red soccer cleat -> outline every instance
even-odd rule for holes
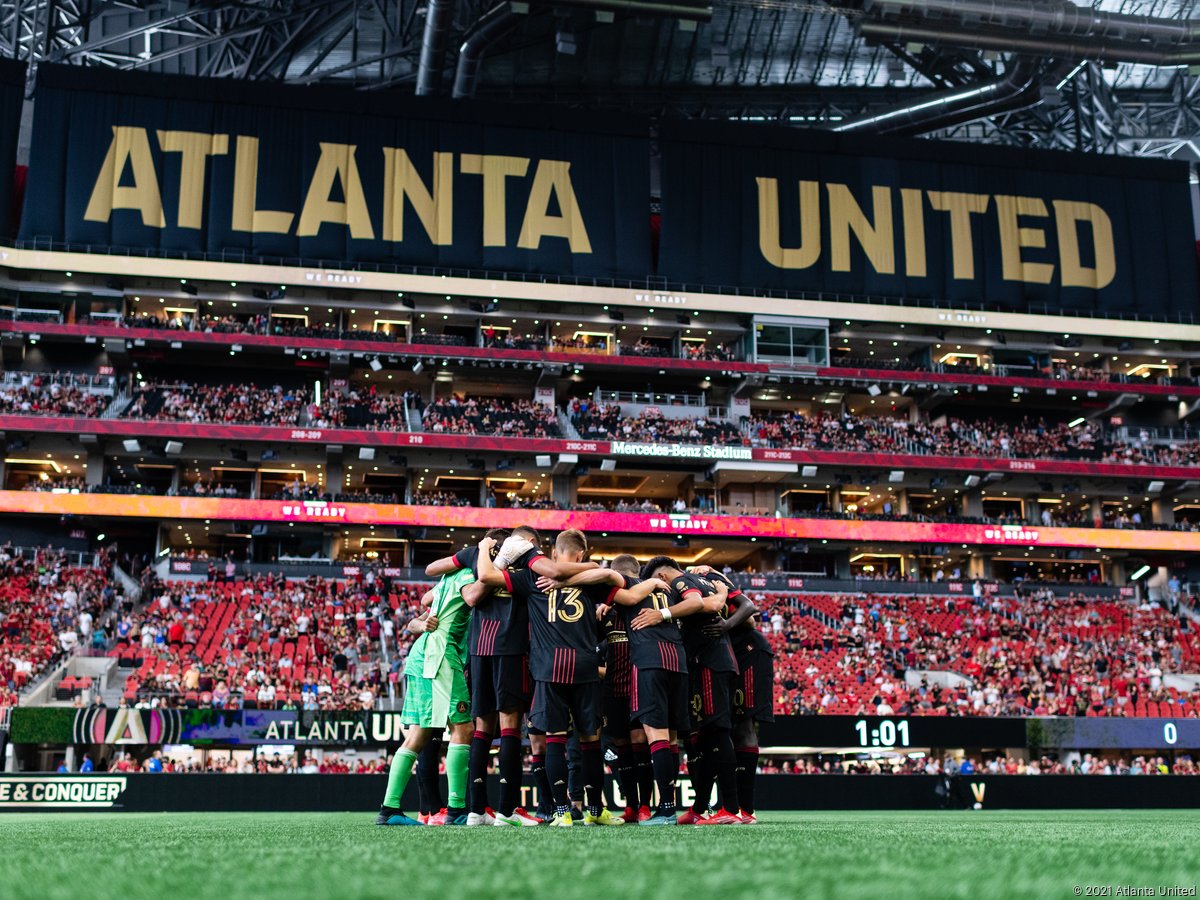
[[[639,820],[638,810],[632,807],[626,807],[621,816],[622,820],[628,824],[636,824]]]
[[[755,815],[743,810],[739,812],[739,817],[743,825],[757,825],[758,821]]]
[[[696,813],[689,807],[683,814],[678,817],[677,821],[679,825],[695,825],[701,823],[704,817]]]
[[[429,826],[444,826],[450,823],[447,808],[442,808],[439,812],[426,816],[425,824]]]
[[[639,822],[647,821],[649,819],[653,817],[653,812],[648,806],[642,805],[638,811],[638,815],[637,817]]]
[[[703,826],[708,825],[742,825],[741,817],[722,809],[710,815],[699,819],[695,824]]]

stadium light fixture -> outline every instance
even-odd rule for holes
[[[1087,420],[1083,417],[1077,417],[1068,423],[1068,427],[1073,428],[1082,424]]]
[[[1134,581],[1138,580],[1150,571],[1151,567],[1148,565],[1144,565],[1131,575],[1131,580]]]

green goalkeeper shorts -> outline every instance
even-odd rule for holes
[[[410,674],[406,676],[406,691],[401,721],[405,725],[413,725],[424,728],[443,728],[448,724],[459,724],[471,722],[469,695],[464,672],[444,661],[436,677],[430,678]]]

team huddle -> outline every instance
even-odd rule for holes
[[[658,556],[641,565],[632,555],[617,556],[606,569],[587,561],[587,538],[577,529],[560,532],[549,558],[541,551],[539,533],[524,525],[512,531],[490,530],[479,544],[433,563],[425,571],[440,581],[421,599],[426,611],[407,626],[418,635],[406,662],[403,719],[407,738],[394,757],[377,825],[496,825],[501,826],[731,825],[755,824],[754,784],[758,758],[757,725],[772,719],[773,660],[770,645],[755,627],[755,604],[729,580],[705,566],[684,570],[670,557]],[[522,719],[526,718],[538,807],[530,813],[522,804]],[[675,806],[682,745],[696,800],[680,816]],[[607,808],[603,790],[606,757],[626,802],[620,815]],[[488,796],[487,773],[496,734],[499,738],[499,796],[494,807]],[[401,811],[401,798],[415,771],[422,812],[415,819]],[[447,804],[440,808],[440,735],[449,730],[446,752]],[[714,783],[718,791],[715,811],[708,809]]]

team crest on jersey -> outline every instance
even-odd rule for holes
[[[457,713],[463,713],[467,712],[469,707],[467,701],[459,701],[457,705]]]

